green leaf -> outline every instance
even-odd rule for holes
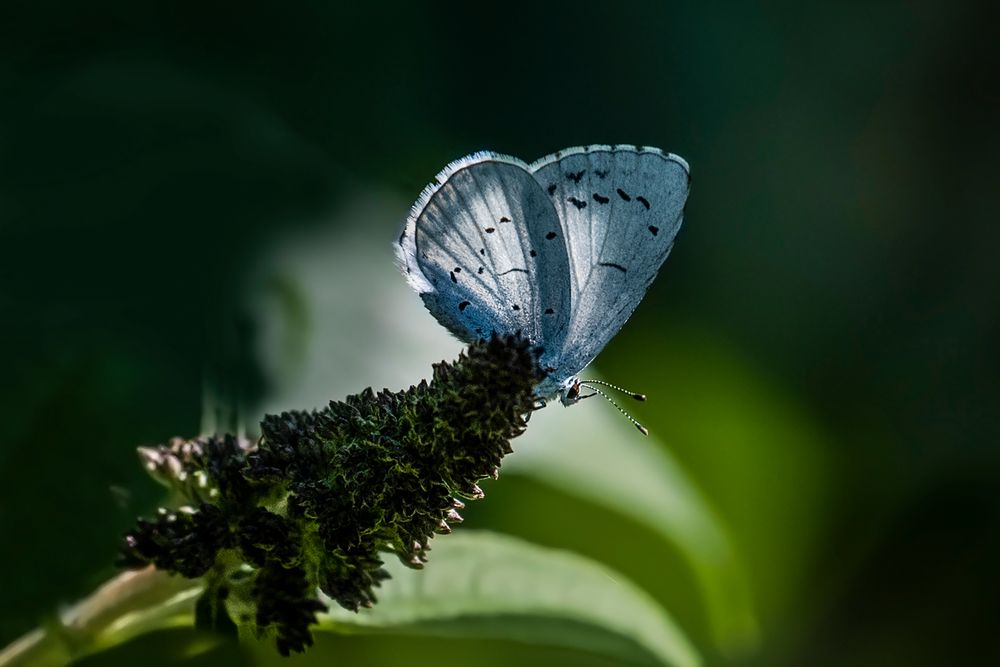
[[[540,547],[512,537],[481,531],[462,531],[434,540],[430,563],[422,570],[409,569],[393,558],[386,565],[393,577],[380,588],[380,602],[372,609],[353,614],[327,599],[331,611],[321,616],[317,630],[341,634],[395,633],[473,639],[502,639],[589,651],[626,662],[684,667],[701,665],[700,658],[666,611],[640,589],[609,568],[574,553]],[[75,659],[101,652],[141,636],[167,628],[192,628],[202,584],[149,569],[120,575],[63,615],[62,627],[40,630],[0,654],[0,664],[63,666]],[[220,637],[200,636],[202,646],[212,645]]]
[[[622,660],[678,666],[700,665],[700,658],[666,612],[643,591],[608,568],[576,554],[536,546],[519,539],[483,531],[463,531],[434,541],[430,561],[423,571],[413,571],[396,562],[387,564],[393,577],[381,590],[379,605],[356,614],[332,605],[330,612],[322,617],[320,629],[363,632],[384,631],[471,638],[500,638],[588,650]]]
[[[646,439],[631,430],[615,411],[576,409],[571,419],[561,410],[543,410],[532,417],[531,428],[515,442],[515,453],[504,460],[503,473],[532,477],[563,491],[611,509],[650,529],[672,545],[682,554],[696,577],[716,643],[724,653],[740,654],[752,649],[758,641],[758,629],[749,589],[741,564],[728,533],[706,501],[664,445],[653,435]]]

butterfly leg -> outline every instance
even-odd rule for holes
[[[528,423],[533,412],[545,407],[547,403],[546,403],[545,399],[536,399],[534,404],[531,409],[524,417],[525,423]]]

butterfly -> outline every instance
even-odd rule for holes
[[[534,388],[541,405],[557,396],[567,406],[592,395],[600,381],[578,379],[578,375],[609,342],[635,310],[669,254],[682,223],[690,182],[689,165],[680,157],[651,147],[593,145],[562,150],[529,164],[512,157],[491,152],[477,152],[448,164],[418,197],[395,246],[397,265],[437,321],[464,342],[519,332],[544,350],[539,360],[547,376]]]

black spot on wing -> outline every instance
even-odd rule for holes
[[[654,237],[658,234],[659,228],[655,226],[651,225],[648,228]]]
[[[485,256],[485,249],[483,248],[481,248],[479,252],[481,255]]]
[[[631,197],[625,192],[620,188],[619,188],[615,190],[620,197],[620,198],[624,200],[625,201],[631,201]]]
[[[507,223],[512,222],[510,218],[506,216],[504,216],[499,219],[499,223]]]
[[[601,195],[595,192],[593,195],[593,200],[601,204],[607,204],[610,200],[609,198]]]
[[[547,187],[547,191],[550,196],[554,194],[557,188],[557,186],[554,182]]]
[[[585,170],[581,170],[581,171],[573,173],[573,172],[566,173],[566,177],[575,183],[579,183],[585,173]]]
[[[466,307],[470,305],[470,301],[462,301],[462,302],[458,304],[458,307],[459,311],[464,311]]]
[[[617,269],[623,273],[627,273],[627,269],[621,265],[614,263],[610,263],[602,262],[598,264],[601,266]]]
[[[554,314],[554,310],[551,308],[546,308],[544,312],[546,314],[550,314],[548,315]]]
[[[552,231],[548,233],[547,233],[545,237],[548,240],[552,240],[556,238],[557,236],[556,232]]]
[[[602,180],[606,178],[609,173],[609,171],[595,170],[594,173]]]
[[[454,270],[455,273],[461,273],[461,268],[459,267],[455,267]]]
[[[529,253],[531,257],[536,257],[537,255],[537,253],[533,248]]]
[[[579,211],[587,206],[587,202],[579,199],[575,197],[570,197],[567,201],[575,206]]]
[[[484,267],[482,266],[481,265],[478,269],[477,273],[481,276],[484,272]]]
[[[518,311],[520,310],[520,306],[518,304],[514,304],[513,303],[512,308],[514,311]]]
[[[637,196],[636,199],[639,202],[644,206],[646,210],[650,210],[650,203],[645,198],[641,196]]]
[[[486,233],[490,233],[491,234],[495,232],[495,228],[493,227],[486,227],[485,230]]]
[[[458,282],[456,276],[454,272],[450,272],[450,276],[451,280],[453,283],[457,283]]]

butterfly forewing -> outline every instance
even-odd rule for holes
[[[628,147],[592,146],[567,150],[540,160],[531,167],[536,179],[550,198],[558,214],[566,240],[572,300],[569,328],[565,337],[560,340],[554,363],[563,378],[576,374],[592,359],[621,328],[640,302],[669,252],[680,226],[689,185],[688,167],[683,160],[655,149]]]
[[[476,154],[450,165],[417,203],[396,250],[402,267],[436,319],[464,341],[487,337],[494,331],[503,334],[520,332],[536,343],[543,344],[564,338],[568,327],[570,299],[567,261],[562,227],[550,200],[522,162],[491,154]]]

